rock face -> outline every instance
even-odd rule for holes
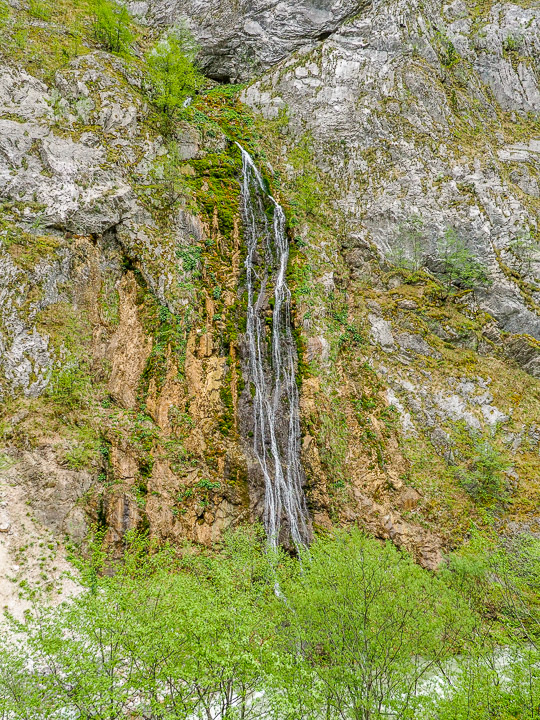
[[[344,21],[361,13],[369,6],[369,0],[301,0],[297,2],[289,2],[257,0],[227,0],[217,3],[206,0],[158,0],[153,2],[133,2],[128,4],[134,13],[145,18],[149,22],[159,27],[171,25],[186,24],[192,31],[200,47],[199,54],[200,63],[207,75],[222,82],[241,82],[274,65],[301,47],[314,44],[335,32]]]
[[[449,227],[488,265],[494,285],[479,296],[480,305],[495,317],[503,330],[540,337],[540,326],[532,286],[540,270],[537,251],[523,284],[516,283],[511,249],[518,236],[536,236],[538,217],[537,179],[540,169],[537,123],[540,102],[538,59],[540,51],[540,10],[509,4],[494,4],[483,17],[474,16],[464,1],[450,4],[384,2],[344,26],[317,47],[303,49],[251,85],[244,93],[245,100],[269,119],[284,113],[292,136],[311,136],[315,161],[334,188],[334,210],[342,216],[347,227],[342,242],[349,250],[372,242],[382,256],[413,253],[411,235],[416,235],[420,261],[436,251]]]
[[[108,542],[121,552],[125,532],[138,526],[158,538],[213,544],[227,528],[260,518],[261,490],[249,485],[245,452],[251,386],[240,365],[245,320],[245,258],[239,197],[240,157],[231,137],[245,138],[290,218],[290,281],[298,349],[303,461],[307,479],[306,494],[315,533],[354,524],[413,553],[420,563],[435,570],[446,551],[458,545],[483,514],[464,488],[482,452],[498,453],[502,482],[512,500],[497,509],[501,523],[530,523],[530,508],[538,505],[540,309],[538,226],[540,203],[540,11],[532,3],[330,0],[231,2],[157,0],[127,3],[158,35],[186,23],[197,38],[201,66],[211,79],[250,82],[240,93],[245,105],[227,105],[228,89],[214,88],[206,106],[193,99],[194,114],[166,129],[160,126],[145,86],[143,64],[96,50],[63,63],[45,82],[7,60],[0,70],[0,388],[3,405],[0,478],[14,488],[19,504],[28,496],[37,522],[50,531],[83,539],[89,519],[103,526]],[[482,265],[487,277],[473,291],[448,279],[448,254],[457,247]],[[224,117],[233,121],[231,133],[219,129]]]

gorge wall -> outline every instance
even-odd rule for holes
[[[2,4],[0,99],[0,293],[0,384],[2,401],[1,514],[10,531],[0,537],[13,548],[25,546],[25,531],[13,498],[23,492],[33,522],[80,542],[93,522],[121,552],[124,532],[139,527],[162,539],[212,544],[228,527],[262,518],[263,486],[250,481],[248,446],[254,394],[245,371],[246,247],[241,208],[242,157],[234,140],[245,142],[286,212],[294,334],[299,354],[297,371],[306,498],[315,533],[355,524],[410,551],[431,569],[476,526],[494,522],[500,532],[539,531],[540,355],[538,222],[540,202],[540,12],[533,2],[433,1],[222,3],[153,1],[128,4],[149,38],[186,23],[199,42],[199,65],[216,84],[193,100],[193,108],[167,136],[146,93],[142,63],[97,50],[89,41],[57,58],[53,49],[67,34],[60,17],[37,18],[21,3]],[[490,280],[478,287],[445,289],[444,242],[456,237],[483,263]],[[489,508],[466,487],[489,462],[501,476],[503,495]],[[26,46],[20,47],[21,26],[26,30]]]

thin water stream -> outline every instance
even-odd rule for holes
[[[282,207],[266,190],[262,177],[249,154],[239,145],[243,163],[242,196],[244,229],[247,251],[245,263],[248,298],[246,340],[249,358],[249,376],[254,389],[253,404],[253,451],[263,476],[265,489],[264,508],[264,524],[270,546],[276,548],[283,540],[291,542],[298,551],[307,544],[310,538],[309,518],[303,489],[304,473],[301,462],[301,435],[299,417],[299,397],[296,382],[297,350],[291,327],[291,293],[287,283],[286,274],[289,255],[285,215]],[[273,301],[271,339],[265,331],[265,310]],[[269,203],[272,217],[266,213]]]

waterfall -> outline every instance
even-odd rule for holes
[[[242,155],[243,172],[242,191],[244,234],[247,246],[247,256],[245,262],[248,300],[246,337],[249,377],[254,389],[253,404],[253,451],[264,480],[264,524],[269,544],[275,548],[285,536],[298,551],[310,540],[309,518],[303,489],[304,473],[300,459],[301,443],[298,389],[296,383],[297,350],[291,327],[291,294],[286,279],[289,250],[285,229],[286,223],[283,208],[266,190],[260,173],[249,154],[239,145]],[[271,342],[266,337],[264,316],[273,286],[273,299]],[[265,213],[268,206],[272,213],[272,219]]]

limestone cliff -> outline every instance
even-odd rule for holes
[[[250,484],[247,451],[251,396],[243,355],[245,312],[244,246],[240,206],[240,156],[235,140],[247,143],[287,212],[291,250],[288,279],[293,291],[307,501],[316,533],[354,523],[413,552],[419,561],[431,568],[477,524],[487,523],[486,505],[501,532],[523,527],[538,530],[540,359],[538,216],[540,205],[540,12],[532,2],[380,2],[224,3],[152,1],[128,4],[140,21],[138,44],[143,47],[176,23],[187,23],[199,43],[199,64],[211,80],[172,128],[165,128],[147,93],[141,50],[130,60],[97,49],[82,28],[83,43],[73,47],[63,16],[35,12],[35,3],[0,5],[2,25],[0,91],[0,288],[0,379],[5,512],[14,532],[23,532],[10,509],[10,486],[24,491],[37,522],[81,541],[90,522],[100,524],[120,552],[125,531],[137,527],[163,539],[211,544],[231,525],[260,518],[261,489]],[[455,240],[484,266],[487,280],[472,288],[449,282],[443,244]],[[475,476],[490,462],[500,495],[485,501],[471,490]],[[239,89],[215,81],[246,81]],[[26,48],[20,48],[20,27],[25,27]]]

